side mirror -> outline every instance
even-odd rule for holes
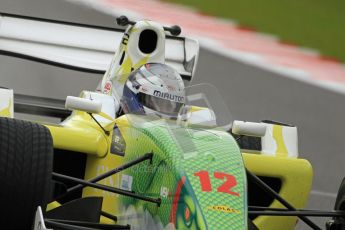
[[[67,109],[74,110],[78,110],[90,113],[100,113],[102,108],[102,104],[100,101],[77,97],[71,96],[67,96],[65,104],[65,108]]]
[[[265,136],[266,130],[266,124],[261,123],[249,122],[235,120],[233,123],[232,129],[232,133],[239,135],[252,136],[261,137]]]

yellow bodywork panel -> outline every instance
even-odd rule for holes
[[[59,202],[55,201],[52,202],[47,205],[46,211],[49,211],[56,208],[60,207],[61,205]]]
[[[4,108],[0,110],[0,116],[3,117],[13,117],[13,114],[11,112],[12,101],[10,101],[7,107]]]
[[[88,156],[86,167],[85,178],[87,180],[94,178],[111,170],[124,163],[121,157],[113,154],[109,154],[104,158],[100,158],[93,156]],[[120,195],[105,191],[89,187],[83,189],[83,197],[92,196],[103,196],[103,205],[102,207],[103,211],[113,214],[118,214],[118,210],[116,205],[118,201],[118,198]],[[113,175],[102,180],[98,182],[100,184],[107,185],[107,186],[119,188],[120,186],[120,173]],[[106,220],[103,217],[102,221]]]
[[[107,154],[105,157],[101,158],[94,156],[88,156],[86,165],[85,178],[87,180],[95,177],[105,173],[125,163],[124,158],[120,156],[113,154]],[[119,211],[116,204],[120,195],[88,187],[83,189],[83,197],[90,196],[103,196],[103,205],[102,207],[103,211],[117,215]],[[98,182],[98,183],[109,186],[120,188],[120,178],[122,173],[118,173],[113,175]],[[115,120],[120,130],[123,135],[132,135],[126,130],[129,126],[127,118],[123,116]],[[101,219],[102,223],[109,223],[109,219],[102,217]],[[151,149],[147,149],[148,153]]]
[[[13,91],[12,89],[8,89],[0,88],[0,99],[1,97],[0,104],[0,117],[6,117],[13,118],[14,114],[13,101],[14,100]]]
[[[300,209],[305,207],[311,189],[313,173],[311,164],[307,160],[274,156],[269,156],[257,154],[251,154],[243,153],[244,162],[248,170],[258,176],[262,176],[278,178],[282,181],[282,186],[279,194],[297,209]],[[295,228],[297,217],[284,217],[260,216],[254,220],[255,225],[260,229],[267,230],[276,230],[278,225],[280,230],[291,230]],[[285,208],[276,199],[269,207],[276,208]]]
[[[46,127],[48,127],[53,137],[53,142],[54,148],[73,151],[80,152],[101,157],[105,156],[108,152],[110,147],[110,137],[106,135],[102,129],[91,118],[87,113],[83,112],[78,112],[73,115],[67,120],[59,125],[52,125],[46,124]]]

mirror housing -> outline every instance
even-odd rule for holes
[[[76,110],[83,111],[89,113],[100,113],[102,108],[102,104],[100,101],[77,97],[71,96],[67,96],[65,104],[65,108],[71,110]]]
[[[265,136],[267,126],[265,125],[267,124],[260,123],[250,122],[235,120],[233,123],[232,129],[232,133],[239,135],[261,137]]]

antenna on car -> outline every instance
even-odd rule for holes
[[[102,130],[108,137],[110,134],[110,132],[106,130],[105,129],[97,120],[93,115],[93,113],[97,113],[95,114],[101,113],[102,103],[99,101],[95,100],[91,100],[84,98],[77,97],[71,96],[67,96],[65,104],[65,108],[72,110],[76,110],[83,111],[90,115],[91,117]],[[99,114],[103,117],[105,115]]]
[[[110,134],[110,132],[104,129],[104,128],[97,120],[92,114],[93,113],[88,113],[91,117],[96,123],[103,131],[108,137]]]
[[[116,19],[117,24],[121,26],[134,25],[136,22],[130,20],[125,16],[123,15],[117,18]],[[170,32],[171,35],[176,36],[180,35],[181,33],[181,27],[177,25],[174,25],[170,27],[163,26],[163,29],[166,31]]]

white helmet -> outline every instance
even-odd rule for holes
[[[132,72],[125,83],[123,93],[122,100],[123,108],[125,113],[143,114],[152,114],[167,118],[176,118],[185,101],[184,83],[180,75],[172,68],[164,64],[156,63],[149,63],[142,66],[138,69]]]

